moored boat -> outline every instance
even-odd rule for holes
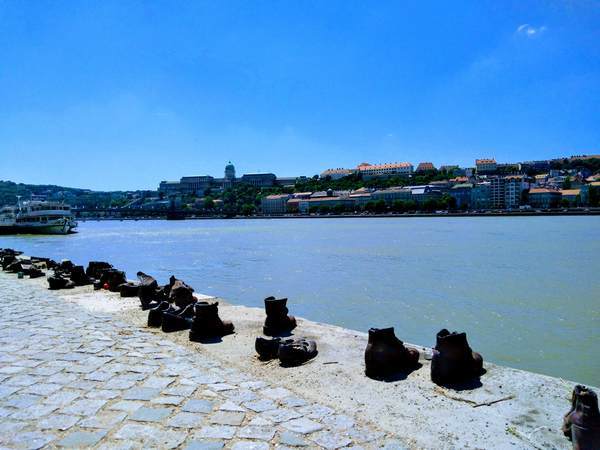
[[[72,232],[77,225],[69,205],[59,202],[34,200],[24,201],[19,200],[17,206],[9,206],[5,207],[0,210],[0,234],[67,234]]]

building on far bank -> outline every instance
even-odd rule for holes
[[[240,180],[240,183],[244,183],[252,186],[259,187],[272,187],[276,182],[276,175],[272,173],[255,173],[253,174],[243,174]]]
[[[473,183],[463,183],[454,185],[450,190],[450,194],[456,201],[456,208],[467,209],[471,207]]]
[[[451,175],[458,176],[460,171],[460,167],[457,165],[441,165],[439,169],[440,172],[444,172]]]
[[[354,172],[350,169],[338,168],[331,168],[333,169],[328,169],[324,171],[320,174],[320,179],[324,179],[328,177],[332,180],[337,180],[350,175]]]
[[[181,183],[178,181],[161,181],[159,185],[158,192],[161,193],[165,194],[166,196],[175,195],[181,192]]]
[[[544,209],[559,207],[561,200],[561,195],[560,191],[552,189],[544,188],[533,188],[529,190],[529,205],[536,208],[546,208]]]
[[[545,185],[547,182],[549,177],[548,173],[542,173],[544,174],[539,174],[534,176],[534,182],[535,186],[540,187],[545,186]]]
[[[495,209],[510,209],[517,208],[521,203],[522,194],[529,186],[526,177],[522,175],[511,175],[504,177],[498,176],[490,178],[491,186],[491,207]]]
[[[277,177],[272,173],[263,173],[243,174],[241,178],[236,178],[236,169],[230,161],[225,167],[223,178],[214,178],[208,175],[200,176],[185,176],[181,178],[179,182],[173,181],[161,181],[159,185],[158,191],[168,195],[187,194],[194,194],[201,197],[207,189],[213,189],[221,191],[230,188],[239,183],[243,183],[251,185],[255,187],[271,187],[275,185],[286,186],[294,186],[297,180],[306,177]]]
[[[235,182],[236,180],[236,173],[234,165],[233,165],[230,160],[227,165],[225,167],[224,174],[224,178],[222,184],[224,189],[231,188]]]
[[[440,200],[443,194],[440,189],[430,185],[423,185],[421,186],[409,186],[408,188],[411,192],[411,200],[414,200],[418,205],[422,205],[429,200]]]
[[[561,194],[561,200],[566,200],[570,206],[579,206],[583,203],[582,198],[582,189],[564,189],[559,191]]]
[[[374,191],[371,195],[372,200],[381,200],[385,201],[387,205],[391,205],[395,201],[407,201],[412,200],[412,192],[410,188],[392,187],[394,188],[382,189]]]
[[[362,163],[357,166],[357,172],[361,174],[364,178],[381,177],[401,176],[408,177],[413,173],[413,164],[406,162],[402,162],[400,163],[389,163],[372,165],[368,163]]]
[[[295,186],[297,179],[297,177],[277,177],[275,181],[277,185],[285,187],[294,186]]]
[[[204,191],[210,188],[214,181],[214,177],[206,175],[204,176],[186,176],[181,178],[180,182],[181,188],[181,192],[185,194],[189,194],[204,195]]]
[[[325,197],[319,197],[307,199],[301,199],[298,203],[298,209],[300,213],[307,214],[317,209],[323,209],[325,207],[332,211],[337,207],[340,206],[348,210],[354,208],[354,202],[349,197],[331,196],[327,196]]]
[[[261,207],[262,213],[268,215],[272,215],[283,214],[287,212],[287,202],[293,197],[289,194],[280,194],[278,195],[270,195],[262,198],[261,203]]]
[[[480,210],[490,209],[492,207],[491,194],[491,182],[482,182],[473,185],[471,192],[471,208],[475,209]]]
[[[497,164],[495,159],[491,158],[486,158],[482,159],[475,159],[476,169],[478,174],[491,174],[497,172]]]
[[[523,171],[533,170],[538,172],[543,171],[547,171],[551,168],[550,160],[538,160],[534,161],[526,161],[520,164]]]
[[[436,170],[435,166],[430,162],[420,162],[417,167],[415,171],[416,173],[420,173],[431,172]]]
[[[358,190],[351,193],[348,197],[353,203],[356,209],[365,209],[366,204],[372,201],[372,192]]]

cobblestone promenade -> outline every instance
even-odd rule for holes
[[[87,448],[117,448],[260,449],[293,447],[334,448],[349,446],[368,448],[401,448],[393,438],[334,410],[298,397],[286,389],[268,384],[209,360],[204,356],[161,337],[123,323],[111,316],[93,314],[23,280],[0,273],[0,448],[82,447]]]

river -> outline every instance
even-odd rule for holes
[[[130,279],[140,269],[165,282],[171,273],[191,284],[198,292],[222,297],[233,303],[261,307],[264,296],[288,296],[291,314],[366,332],[369,327],[395,326],[397,336],[408,342],[429,346],[434,345],[436,332],[443,328],[467,332],[472,347],[492,362],[600,386],[600,216],[587,217],[393,218],[253,220],[121,221],[81,222],[77,234],[62,236],[0,236],[0,247],[13,247],[33,255],[70,259],[84,266],[90,260],[106,260],[127,271]]]

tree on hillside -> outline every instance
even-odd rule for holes
[[[346,211],[346,207],[342,204],[336,204],[333,209],[336,214],[342,214]]]
[[[379,213],[383,213],[387,212],[387,205],[385,201],[381,199],[375,202],[375,212]]]
[[[401,213],[406,211],[407,210],[405,201],[400,200],[394,200],[392,204],[392,210],[395,212]]]
[[[431,212],[437,210],[439,205],[437,200],[433,199],[427,199],[423,204],[421,209],[425,211]]]
[[[214,200],[210,195],[204,198],[204,203],[203,205],[205,209],[210,210],[214,209],[215,205]]]
[[[255,205],[249,203],[245,203],[247,204],[242,205],[241,212],[242,215],[247,216],[254,214],[254,213],[256,209]]]

